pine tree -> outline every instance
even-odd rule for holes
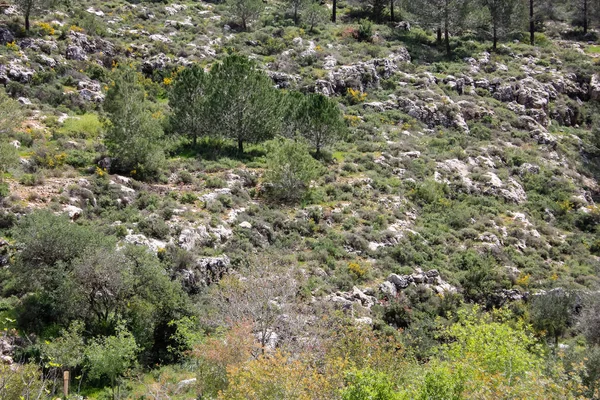
[[[336,102],[321,94],[311,94],[301,97],[295,96],[298,101],[296,105],[291,104],[295,111],[287,113],[292,115],[292,123],[288,122],[288,126],[292,125],[297,133],[315,148],[317,155],[326,146],[333,143],[339,138],[346,128],[340,109]]]
[[[22,13],[25,19],[25,28],[28,32],[30,29],[30,17],[34,15],[39,14],[46,10],[50,8],[54,5],[54,1],[50,0],[15,0],[14,2],[17,7]]]
[[[257,19],[260,15],[264,9],[264,4],[262,0],[228,0],[226,4],[229,12],[233,17],[238,19],[244,31],[248,30],[248,25]]]
[[[522,15],[520,7],[523,3],[519,0],[482,0],[482,5],[486,8],[489,13],[488,21],[491,28],[491,33],[493,44],[493,49],[496,50],[498,40],[504,37],[511,29],[520,26],[518,16]]]
[[[450,43],[450,35],[457,32],[466,26],[467,18],[472,4],[471,0],[416,0],[410,3],[411,10],[418,18],[421,23],[426,26],[438,27],[438,37],[440,40],[443,33],[443,39],[448,57],[452,54]]]
[[[210,123],[211,114],[209,106],[209,100],[211,88],[209,75],[198,64],[184,70],[178,75],[172,91],[169,98],[169,103],[173,111],[170,120],[171,127],[179,133],[188,135],[192,138],[194,147],[196,147],[198,137],[207,134]]]
[[[139,80],[138,73],[130,67],[126,67],[118,71],[113,83],[107,93],[104,108],[109,117],[106,123],[106,133],[105,142],[111,156],[116,158],[114,164],[118,170],[144,178],[155,177],[164,161],[164,153],[162,144],[163,132],[158,113],[153,113],[151,104],[146,99],[146,93]]]
[[[294,24],[296,25],[299,23],[300,17],[300,13],[306,6],[306,0],[287,0],[286,2],[288,6],[292,9],[293,15]]]
[[[232,55],[224,59],[222,63],[215,65],[211,71],[210,76],[214,89],[210,98],[210,111],[212,115],[211,132],[215,134],[233,139],[237,142],[239,152],[242,153],[244,143],[249,142],[254,143],[263,141],[271,138],[280,131],[281,124],[280,111],[280,94],[273,86],[271,79],[250,60],[242,56]]]

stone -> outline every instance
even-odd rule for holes
[[[96,10],[92,7],[90,7],[85,11],[91,14],[95,15],[99,17],[104,17],[104,12],[100,10]]]
[[[404,31],[410,31],[411,29],[411,27],[410,22],[406,21],[401,21],[397,23],[396,22],[395,29],[396,29]]]
[[[364,307],[370,308],[374,303],[374,301],[368,296],[358,288],[354,286],[351,293],[352,297],[359,300]]]
[[[184,380],[178,382],[176,389],[176,393],[179,393],[195,385],[197,381],[197,378],[193,378]]]
[[[425,271],[425,276],[429,278],[434,278],[440,276],[440,275],[437,269],[433,269],[426,272]]]
[[[172,43],[172,40],[169,38],[163,35],[159,34],[152,34],[154,35],[150,35],[149,38],[151,41],[155,41],[165,43]]]
[[[242,221],[238,226],[245,229],[252,229],[252,224],[247,221]]]
[[[94,102],[99,103],[103,102],[105,98],[104,94],[96,92],[94,92],[88,89],[84,89],[79,91],[79,95],[81,99],[87,102]]]
[[[150,75],[155,71],[161,71],[165,69],[172,64],[172,59],[167,56],[163,53],[160,53],[155,56],[149,58],[144,61],[142,65],[142,70],[145,74]]]
[[[12,32],[8,29],[4,27],[0,27],[0,45],[5,45],[9,43],[13,43],[15,40],[15,38]]]
[[[140,246],[144,246],[156,253],[161,249],[165,249],[166,243],[156,239],[148,238],[141,234],[128,234],[123,240],[127,243]]]
[[[77,219],[82,215],[83,211],[81,208],[71,205],[66,205],[63,209],[64,213],[68,214],[69,218],[73,220]]]
[[[527,174],[538,174],[540,171],[540,166],[529,163],[523,163],[519,168],[519,176],[523,176]]]
[[[357,90],[363,92],[369,87],[378,87],[381,80],[386,79],[390,77],[399,70],[399,64],[412,61],[408,52],[405,48],[398,48],[386,58],[380,58],[354,64],[335,67],[330,64],[328,77],[321,82],[317,81],[315,84],[315,91],[328,96],[335,94],[340,94],[345,95],[348,89]],[[301,54],[307,55],[311,48],[309,44],[309,49]]]
[[[35,72],[34,70],[23,65],[20,60],[13,60],[7,64],[9,65],[0,65],[0,83],[3,79],[4,81],[11,80],[16,81],[22,83],[29,83],[33,77]],[[4,74],[5,78],[1,78]]]
[[[387,279],[387,281],[393,283],[396,287],[398,289],[403,289],[408,287],[410,282],[407,276],[402,276],[395,274],[390,274]]]
[[[90,102],[102,102],[105,97],[101,90],[101,86],[99,82],[94,80],[86,80],[88,79],[78,82],[78,88],[80,97],[85,101]]]
[[[266,71],[267,75],[272,79],[275,84],[276,88],[280,89],[284,89],[289,88],[296,85],[296,84],[301,78],[297,75],[293,75],[281,72],[275,71]]]
[[[596,100],[596,101],[600,100],[600,73],[599,75],[598,73],[593,75],[590,81],[589,88],[589,96],[591,100]]]
[[[12,357],[7,355],[0,355],[0,363],[6,365],[12,365],[14,362]]]
[[[52,68],[56,67],[58,63],[57,62],[54,58],[47,56],[43,54],[38,54],[38,56],[41,62],[45,64],[47,66],[51,68]]]
[[[19,46],[23,49],[30,49],[38,53],[42,52],[47,54],[51,54],[53,52],[58,50],[58,46],[56,42],[51,40],[46,40],[39,38],[26,38],[19,41]]]
[[[75,45],[71,45],[67,47],[65,55],[66,59],[71,60],[80,61],[87,60],[87,55],[85,51],[80,47]]]

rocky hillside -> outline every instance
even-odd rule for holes
[[[198,1],[177,3],[84,0],[33,16],[29,33],[15,4],[3,8],[0,17],[0,80],[7,94],[0,101],[20,103],[13,115],[0,111],[0,128],[20,122],[2,131],[2,140],[17,150],[19,161],[6,168],[3,181],[1,226],[0,321],[8,332],[0,345],[6,363],[33,361],[42,354],[27,347],[56,337],[84,312],[54,317],[47,312],[57,297],[34,303],[48,283],[25,289],[20,276],[29,244],[24,233],[41,236],[45,246],[60,246],[51,240],[70,230],[56,222],[39,222],[46,230],[32,230],[26,216],[46,210],[79,227],[113,239],[117,249],[147,248],[158,269],[182,290],[187,304],[145,333],[141,321],[116,306],[108,309],[93,334],[116,334],[122,317],[140,345],[140,365],[179,363],[181,357],[165,356],[174,320],[194,318],[206,333],[242,320],[256,323],[250,330],[263,348],[301,353],[324,336],[317,315],[342,315],[373,332],[394,332],[422,363],[439,349],[435,330],[457,320],[452,313],[466,304],[511,309],[516,317],[538,326],[535,337],[545,344],[545,335],[574,347],[580,331],[575,327],[583,296],[600,285],[600,187],[600,79],[598,42],[571,40],[569,24],[549,20],[535,47],[514,38],[500,43],[496,52],[473,32],[451,36],[452,57],[418,21],[380,25],[359,21],[358,3],[338,3],[338,23],[294,24],[286,6],[268,1],[261,17],[244,30],[225,4]],[[255,61],[279,91],[323,94],[339,103],[347,130],[345,135],[318,155],[324,169],[299,203],[280,203],[266,197],[269,148],[263,143],[250,144],[241,155],[229,140],[201,139],[196,148],[168,128],[169,95],[181,71],[197,63],[207,70],[233,52]],[[168,138],[163,145],[167,156],[156,179],[143,180],[110,169],[114,160],[104,143],[108,115],[102,108],[115,74],[125,64],[135,68]],[[566,328],[557,333],[535,319],[534,299],[547,293],[570,299]],[[277,309],[272,319],[260,319],[253,308],[229,292],[236,278],[262,289],[246,296],[256,304],[265,299]],[[195,380],[172,387],[156,378],[171,395],[194,392]],[[129,396],[141,396],[145,377],[129,385]],[[216,317],[220,298],[238,311]],[[85,383],[90,388],[104,386],[105,371]],[[175,374],[179,380],[197,375],[188,366]],[[115,277],[100,262],[96,276]],[[113,300],[115,286],[102,295]],[[223,279],[231,285],[218,290]],[[267,274],[255,268],[268,265]],[[83,361],[72,366],[85,370]]]

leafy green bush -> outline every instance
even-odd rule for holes
[[[97,114],[88,113],[80,116],[67,118],[62,127],[57,130],[54,134],[55,137],[67,137],[87,139],[95,139],[100,135],[102,128],[102,124],[99,119]]]
[[[287,202],[294,202],[303,198],[309,189],[311,181],[320,176],[323,170],[322,165],[311,156],[306,145],[302,142],[285,139],[277,139],[267,144],[268,152],[266,161],[267,165],[267,170],[264,177],[266,193],[272,199]]]
[[[401,400],[400,395],[394,391],[394,386],[391,378],[384,373],[374,371],[369,369],[359,370],[349,372],[346,376],[346,386],[341,392],[341,396],[342,400],[363,400],[367,399],[380,400]]]

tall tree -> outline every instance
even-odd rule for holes
[[[332,11],[331,20],[334,24],[336,21],[337,3],[337,0],[333,0],[332,7]]]
[[[410,9],[418,18],[421,24],[432,27],[441,27],[439,33],[444,35],[444,43],[447,55],[451,56],[450,36],[466,26],[467,21],[467,17],[470,11],[471,0],[416,0],[409,3]]]
[[[530,39],[530,43],[533,47],[535,44],[535,25],[534,4],[534,0],[529,0],[529,23]]]
[[[498,40],[502,38],[513,28],[519,25],[518,20],[519,8],[522,3],[520,0],[483,0],[482,4],[487,10],[489,14],[489,24],[491,27],[491,33],[493,44],[493,49],[496,50]]]
[[[164,152],[162,144],[163,130],[159,119],[160,113],[153,113],[153,107],[146,98],[146,93],[139,79],[138,73],[130,67],[120,68],[117,73],[114,81],[107,93],[104,108],[107,114],[105,143],[111,155],[116,158],[114,164],[118,170],[143,178],[155,177],[164,161]]]
[[[292,127],[293,133],[297,133],[308,141],[315,149],[318,155],[323,147],[333,143],[341,134],[346,128],[340,108],[336,102],[321,94],[310,94],[306,96],[298,95],[293,97],[296,102],[291,101],[288,105],[289,112],[287,112],[286,125]]]
[[[262,0],[228,0],[226,4],[229,12],[233,17],[238,19],[241,26],[244,31],[248,30],[249,24],[256,20],[260,15],[264,9],[264,4]]]
[[[202,67],[197,64],[184,70],[178,75],[172,91],[169,98],[169,104],[173,110],[170,120],[171,127],[181,134],[186,134],[192,137],[194,147],[196,147],[198,137],[206,134],[210,124],[209,121],[211,116],[208,105],[208,101],[210,94],[210,79]]]
[[[296,25],[299,23],[300,17],[300,12],[306,5],[306,0],[286,0],[287,5],[292,9],[293,15],[294,24]]]
[[[15,0],[14,2],[17,7],[21,12],[25,19],[25,27],[28,32],[30,29],[30,17],[34,15],[39,14],[46,10],[54,5],[54,0]]]
[[[313,32],[315,27],[323,23],[327,22],[328,18],[328,14],[327,10],[316,1],[311,1],[311,3],[306,9],[304,17],[305,21],[309,27],[309,31]]]
[[[243,152],[245,142],[254,143],[269,139],[280,130],[281,123],[280,112],[280,94],[273,86],[271,79],[250,60],[245,57],[237,55],[230,55],[219,64],[214,65],[209,76],[215,89],[210,99],[210,109],[213,116],[211,130],[216,134],[233,139],[237,142],[239,152]]]
[[[586,35],[596,22],[597,23],[600,18],[600,0],[574,0],[573,2],[575,18],[576,23],[583,28],[583,33]]]

